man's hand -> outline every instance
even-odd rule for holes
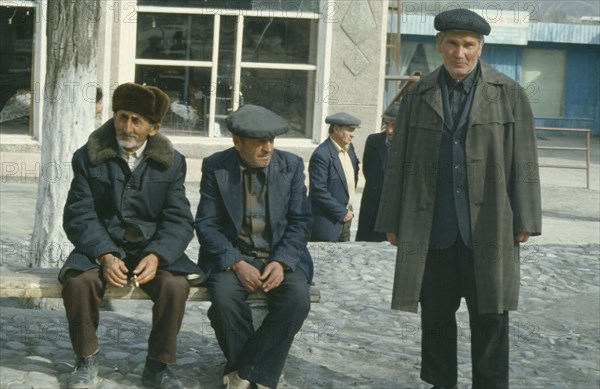
[[[117,287],[124,287],[127,283],[127,276],[128,270],[123,261],[115,256],[111,253],[106,253],[99,257],[98,259],[102,266],[103,275],[105,280],[111,285]]]
[[[284,278],[284,268],[282,264],[276,261],[270,261],[265,267],[260,278],[262,282],[262,288],[265,293],[271,290],[276,288],[280,285]]]
[[[345,223],[349,221],[352,220],[354,215],[352,211],[348,210],[347,214],[346,215],[343,220],[344,224]]]
[[[392,233],[388,232],[387,234],[386,232],[386,237],[390,244],[394,245],[392,246],[397,246],[398,242],[397,241],[397,235],[396,233]]]
[[[521,231],[515,237],[515,241],[519,243],[523,243],[527,242],[530,236],[530,234],[529,232]]]
[[[261,274],[258,269],[243,260],[234,264],[231,268],[235,273],[238,279],[244,288],[249,292],[253,292],[260,287],[262,283],[260,279]]]
[[[150,253],[141,260],[137,266],[133,271],[133,273],[136,277],[136,281],[140,284],[144,284],[150,281],[155,278],[159,263],[159,258],[155,253]]]

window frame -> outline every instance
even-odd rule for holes
[[[221,16],[232,16],[237,17],[237,30],[235,52],[234,86],[232,107],[233,111],[239,107],[242,69],[262,69],[310,71],[314,72],[315,88],[315,97],[311,107],[307,101],[307,109],[312,110],[312,122],[307,121],[306,127],[313,125],[310,138],[292,138],[294,143],[306,141],[310,144],[322,141],[324,128],[322,124],[328,103],[320,94],[322,93],[319,86],[328,85],[329,77],[329,66],[323,66],[330,62],[331,30],[331,23],[326,23],[320,13],[316,13],[301,11],[294,12],[292,17],[288,16],[289,12],[272,10],[246,10],[203,8],[156,6],[148,6],[138,5],[135,12],[131,14],[130,23],[124,21],[121,32],[121,37],[128,37],[120,40],[119,55],[119,72],[118,77],[119,83],[135,80],[135,66],[141,65],[176,66],[189,66],[211,68],[211,84],[217,84],[217,69],[219,48],[219,36]],[[136,58],[137,30],[137,17],[138,13],[151,13],[197,15],[210,15],[214,16],[212,59],[208,61],[167,60],[141,59]],[[245,17],[255,17],[317,20],[316,36],[310,37],[311,45],[315,45],[316,64],[256,62],[242,61],[242,48]],[[209,111],[208,135],[205,139],[219,139],[214,137],[216,114],[216,98],[210,98]]]

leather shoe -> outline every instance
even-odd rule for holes
[[[142,381],[143,385],[151,388],[162,389],[183,389],[184,387],[166,364],[161,370],[156,370],[151,368],[147,362],[144,369],[142,376]]]
[[[77,357],[75,361],[75,367],[68,380],[67,387],[74,389],[85,389],[93,386],[98,373],[98,351],[89,357]]]
[[[456,385],[450,386],[439,385],[435,385],[430,389],[456,389],[457,387]]]

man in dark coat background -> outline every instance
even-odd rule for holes
[[[388,240],[398,247],[391,308],[416,312],[419,302],[421,307],[421,341],[422,349],[421,378],[436,388],[451,388],[457,385],[457,326],[455,314],[464,296],[469,311],[473,388],[507,388],[509,366],[508,311],[517,309],[520,277],[519,244],[541,233],[541,197],[533,115],[524,89],[513,80],[480,60],[485,38],[492,30],[487,21],[474,12],[464,9],[455,9],[438,14],[434,20],[438,52],[442,54],[443,65],[423,78],[410,89],[401,103],[388,160],[376,229],[387,234]]]
[[[95,334],[99,324],[99,309],[106,287],[124,287],[129,283],[143,289],[154,302],[152,328],[148,342],[148,354],[142,377],[143,384],[155,388],[177,388],[183,386],[166,365],[175,363],[177,337],[183,318],[189,287],[185,274],[201,274],[200,269],[183,253],[193,236],[193,219],[184,186],[186,171],[185,158],[175,150],[169,140],[158,133],[161,121],[169,106],[169,97],[158,88],[128,83],[119,86],[114,92],[113,105],[114,117],[90,135],[88,142],[74,154],[72,165],[74,174],[64,211],[63,224],[68,237],[75,247],[60,271],[59,278],[63,285],[62,295],[69,325],[69,332],[76,357],[75,368],[69,379],[68,386],[72,388],[86,388],[92,386],[98,371],[98,340]]]
[[[295,334],[299,331],[310,309],[309,287],[313,274],[313,262],[307,247],[312,219],[310,206],[306,193],[303,159],[293,154],[274,149],[274,137],[289,131],[289,123],[276,114],[260,106],[244,105],[227,117],[226,123],[233,136],[234,147],[207,157],[203,160],[199,202],[195,223],[197,235],[201,246],[199,264],[208,275],[207,285],[211,296],[211,304],[208,315],[221,348],[227,360],[224,372],[224,382],[227,389],[257,387],[276,388]],[[268,295],[268,313],[257,331],[253,327],[251,309],[245,300],[249,293],[260,289]]]
[[[326,117],[325,122],[330,125],[329,130],[330,136],[315,149],[310,159],[309,166],[309,196],[314,218],[311,236],[311,241],[349,241],[351,223],[354,216],[352,205],[359,172],[359,162],[352,144],[355,129],[359,127],[361,121],[356,117],[344,112],[339,112]]]
[[[378,133],[369,135],[366,140],[362,163],[363,163],[362,171],[365,178],[365,184],[361,199],[360,214],[358,220],[358,227],[355,241],[364,241],[379,242],[386,241],[386,237],[384,233],[375,231],[375,223],[378,211],[383,182],[387,161],[388,151],[393,134],[395,122],[399,107],[399,102],[394,102],[385,111],[382,116],[382,127],[383,131]]]

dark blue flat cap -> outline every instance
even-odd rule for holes
[[[277,136],[288,132],[289,128],[289,123],[284,119],[275,113],[263,107],[254,105],[247,104],[239,107],[236,111],[227,116],[226,121],[227,127],[232,134],[243,137],[250,138],[268,138]]]
[[[352,115],[345,112],[340,112],[327,116],[324,122],[331,125],[348,126],[347,127],[359,128],[361,123],[360,119]]]
[[[476,13],[467,9],[459,8],[439,13],[434,20],[434,28],[439,31],[456,30],[474,32],[483,35],[489,35],[491,28],[488,22],[482,17]]]

